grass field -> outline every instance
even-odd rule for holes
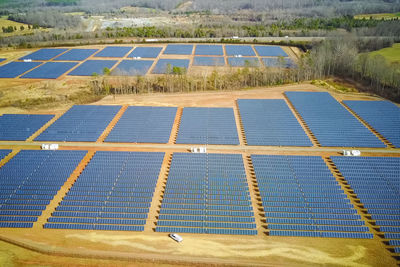
[[[390,63],[400,63],[400,43],[396,43],[391,47],[386,48],[376,51],[370,53],[370,55],[380,55],[384,56],[386,60]]]
[[[20,23],[12,21],[7,19],[7,17],[1,17],[0,20],[0,37],[7,37],[17,35],[21,35],[33,33],[33,29],[28,29],[28,24]],[[15,29],[14,32],[9,33],[5,33],[1,30],[4,26],[6,28],[10,26],[15,27],[16,27],[16,31]],[[19,29],[22,25],[24,28],[24,30]]]
[[[357,19],[369,19],[380,20],[382,19],[389,20],[397,18],[400,18],[400,12],[396,13],[386,13],[368,14],[363,14],[355,15],[354,18]]]

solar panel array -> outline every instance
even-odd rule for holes
[[[102,105],[104,106],[90,105],[75,105],[64,114],[35,139],[37,141],[74,141],[95,142],[100,136],[117,113],[120,110],[121,106],[110,106]]]
[[[246,176],[241,155],[233,154],[202,154],[174,153],[166,185],[156,229],[157,232],[203,233],[214,234],[224,234],[257,235],[254,215],[251,204]]]
[[[117,60],[87,60],[81,64],[75,69],[68,74],[68,75],[77,76],[92,76],[93,74],[102,75],[104,72],[104,68],[112,69],[111,68],[117,63]]]
[[[264,57],[278,57],[283,56],[281,57],[285,57],[289,56],[287,54],[281,47],[277,46],[254,46],[254,47],[257,52],[259,56]]]
[[[268,67],[274,67],[287,68],[291,68],[296,66],[290,58],[262,58],[262,60],[265,66]]]
[[[168,143],[177,110],[175,107],[162,107],[140,106],[129,106],[113,129],[107,137],[105,141],[108,142],[157,143]]]
[[[225,64],[225,59],[222,57],[202,57],[196,56],[195,58],[194,56],[193,65],[196,66],[224,66]]]
[[[174,67],[176,67],[183,68],[187,70],[189,66],[189,59],[159,59],[154,68],[152,72],[154,74],[166,74],[164,73],[172,74],[173,72]]]
[[[229,56],[241,55],[242,56],[256,56],[256,55],[253,49],[250,45],[225,45],[226,54]]]
[[[307,124],[319,142],[322,146],[343,147],[385,147],[384,143],[382,142],[359,121],[350,113],[327,92],[284,92],[295,108],[300,114]]]
[[[72,68],[78,64],[77,62],[48,62],[21,76],[21,78],[27,78],[46,79],[55,79],[59,77]]]
[[[68,193],[44,226],[45,228],[68,229],[107,230],[134,231],[143,231],[149,209],[163,159],[165,153],[145,152],[104,152],[97,152],[72,187]]]
[[[196,45],[195,52],[194,54],[197,55],[206,55],[223,56],[224,54],[224,53],[222,45],[206,45],[198,44],[200,45]]]
[[[395,250],[398,254],[400,250],[400,158],[390,157],[344,157],[335,156],[330,157],[341,173],[350,185],[361,202],[368,211],[375,223],[384,234],[384,238],[389,239],[389,244],[395,246]]]
[[[278,99],[238,99],[237,101],[248,145],[284,146],[312,146],[311,142],[284,100]]]
[[[176,143],[181,144],[226,144],[237,145],[239,142],[233,109],[231,108],[203,108],[189,107],[183,109],[182,117]]]
[[[30,228],[57,193],[85,155],[86,151],[39,151],[23,150],[16,155],[6,164],[0,168],[0,227]]]
[[[11,62],[4,65],[0,66],[0,78],[14,78],[42,64],[42,62]]]
[[[21,58],[20,59],[20,60],[24,60],[28,59],[33,60],[49,60],[63,53],[69,49],[61,48],[42,48],[44,49],[40,49],[32,53]]]
[[[129,55],[128,57],[133,58],[133,57],[150,58],[157,58],[160,53],[162,49],[162,47],[136,47]]]
[[[262,202],[270,235],[275,236],[292,236],[348,238],[374,238],[363,222],[344,192],[331,173],[321,157],[311,156],[283,156],[261,155],[251,155]]]
[[[108,46],[106,47],[95,55],[94,57],[106,57],[121,58],[125,56],[133,47],[117,46]]]
[[[168,44],[165,50],[164,49],[164,54],[184,55],[191,55],[193,50],[193,45],[188,45],[172,44]]]
[[[254,57],[229,57],[228,60],[229,65],[235,67],[259,67],[260,65],[258,58]]]
[[[152,65],[154,61],[152,60],[124,60],[116,66],[112,73],[114,75],[130,76],[145,75],[148,71]]]
[[[388,140],[397,148],[400,148],[400,109],[394,104],[388,101],[342,101],[361,117],[365,121]]]
[[[45,124],[55,116],[53,115],[36,115],[14,114],[5,114],[0,117],[0,140],[17,140],[22,141],[28,138],[38,130]]]
[[[82,61],[86,59],[98,51],[98,49],[72,49],[67,52],[55,58],[54,60],[61,61]]]

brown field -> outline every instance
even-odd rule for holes
[[[185,266],[223,265],[256,266],[396,266],[397,262],[392,256],[365,216],[363,218],[376,236],[371,240],[362,240],[323,238],[277,237],[268,236],[266,227],[261,210],[261,205],[255,193],[251,174],[246,166],[258,232],[258,236],[233,236],[197,234],[182,234],[184,241],[179,244],[168,238],[167,234],[154,232],[161,198],[161,193],[166,177],[165,173],[168,162],[164,161],[144,232],[93,231],[81,230],[63,230],[43,229],[42,226],[76,179],[95,150],[132,151],[163,151],[167,153],[166,158],[174,152],[188,151],[191,145],[176,145],[172,140],[167,144],[103,144],[102,139],[112,129],[110,124],[96,143],[61,143],[59,149],[86,149],[90,152],[73,173],[35,224],[32,229],[0,229],[0,258],[0,264],[4,266],[36,265],[57,266],[63,265],[76,266],[166,266],[179,264]],[[205,92],[178,94],[152,94],[108,96],[94,103],[98,105],[147,105],[189,107],[233,107],[237,116],[236,98],[277,98],[284,99],[283,92],[287,90],[316,91],[327,91],[328,89],[307,83],[274,87],[223,92]],[[240,146],[209,145],[207,151],[221,153],[240,153],[244,157],[252,153],[296,155],[318,155],[324,157],[339,155],[340,148],[326,148],[314,146],[310,148],[282,147],[248,147],[244,145],[240,132],[241,142]],[[60,115],[74,103],[67,101],[63,104],[47,105],[29,111],[12,107],[0,108],[0,114],[5,112],[26,113],[51,113]],[[48,95],[67,93],[82,84],[81,79],[70,79],[64,80],[65,86],[59,85],[60,81],[56,81],[48,86]],[[23,92],[24,87],[28,98],[30,89],[33,95],[42,90],[43,82],[29,82],[12,80],[14,88],[21,88],[16,92]],[[39,149],[40,142],[32,142],[31,138],[24,142],[0,142],[0,148],[25,149]],[[376,97],[354,92],[329,91],[337,100],[353,99],[372,100]],[[400,156],[400,149],[361,149],[364,156]],[[6,84],[0,80],[0,91],[6,90]],[[171,136],[178,130],[175,124]],[[362,214],[360,207],[356,206],[358,212]],[[49,89],[60,86],[56,91]],[[0,162],[1,167],[7,159]]]

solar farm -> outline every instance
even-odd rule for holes
[[[149,98],[141,97],[137,103],[113,103],[109,100],[89,105],[75,105],[64,111],[35,114],[1,114],[0,122],[0,237],[17,243],[25,240],[39,251],[74,257],[102,257],[149,260],[205,264],[209,261],[229,265],[278,265],[284,263],[288,265],[346,265],[397,266],[400,253],[400,149],[399,106],[389,101],[370,98],[362,100],[349,96],[315,90],[297,90],[293,84],[289,89],[235,92],[224,101],[219,100],[222,94],[213,93],[188,95],[190,102],[183,102],[184,94]],[[131,50],[116,50],[131,58],[146,55],[147,59],[133,60],[91,59],[85,62],[111,61],[125,71],[133,66],[130,62],[148,61],[157,65],[154,55],[158,50],[138,50],[136,55]],[[250,53],[248,48],[199,46],[184,48],[200,56],[215,51],[210,58],[226,53]],[[80,52],[65,54],[54,51],[53,57],[77,58]],[[179,244],[168,238],[168,233],[178,233],[185,239]],[[360,150],[362,156],[344,156],[342,150]],[[254,54],[268,56],[271,51],[255,46]],[[58,144],[58,150],[47,150],[42,144]],[[94,51],[83,51],[89,59]],[[201,154],[193,148],[206,148]],[[43,61],[41,52],[34,56]],[[169,53],[174,53],[176,46],[169,48]],[[52,249],[43,251],[43,244]]]
[[[105,67],[111,71],[111,75],[120,76],[141,76],[146,75],[172,73],[174,67],[183,68],[189,73],[195,73],[205,67],[210,68],[249,67],[278,68],[295,68],[297,55],[293,52],[291,47],[287,47],[260,45],[234,45],[212,44],[153,44],[155,45],[110,46],[84,46],[77,48],[44,48],[28,52],[23,56],[12,60],[4,59],[0,63],[0,78],[43,79],[60,79],[84,76],[103,75]]]

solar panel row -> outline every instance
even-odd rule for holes
[[[233,109],[231,108],[185,108],[184,107],[176,143],[181,144],[231,144],[235,145],[239,143]]]
[[[372,238],[372,234],[367,234],[368,230],[364,225],[356,211],[333,176],[321,157],[311,156],[283,156],[261,155],[251,155],[262,202],[270,231],[270,235],[309,236],[336,237]],[[355,221],[350,228],[348,221]],[[336,234],[326,233],[331,231]]]
[[[312,146],[311,142],[298,122],[286,104],[284,100],[273,99],[269,100],[265,99],[238,99],[237,101],[245,132],[247,143],[249,145],[284,146]]]
[[[400,109],[394,104],[388,101],[342,101],[349,107],[371,126],[381,134],[388,140],[397,148],[400,148]]]
[[[28,138],[38,130],[45,124],[55,116],[53,115],[36,115],[14,114],[5,114],[0,117],[0,140],[18,140],[22,141]]]
[[[67,52],[59,56],[54,59],[56,61],[82,61],[86,59],[98,51],[98,49],[72,49]]]
[[[85,76],[100,75],[104,74],[104,69],[106,68],[110,69],[118,62],[115,60],[87,60],[81,64],[75,69],[68,74],[68,75],[73,76]]]
[[[11,62],[4,65],[0,66],[0,78],[14,78],[38,66],[44,62]]]
[[[385,145],[371,132],[354,117],[327,92],[285,92],[285,94],[305,121],[319,142],[322,146],[345,147],[385,147]]]
[[[108,142],[122,142],[155,143],[168,143],[170,135],[175,118],[177,108],[173,107],[129,106],[125,112],[108,136],[105,141]]]
[[[154,61],[152,60],[124,60],[116,66],[112,73],[113,75],[126,76],[136,76],[141,75],[141,76],[146,74],[152,65]]]
[[[44,79],[56,79],[65,73],[78,64],[77,62],[46,62],[46,63],[30,71],[21,77],[22,78]]]
[[[388,157],[343,157],[333,156],[331,159],[354,191],[357,196],[367,209],[373,220],[375,220],[375,224],[380,227],[380,231],[384,232],[384,237],[391,240],[388,242],[399,242],[396,249],[400,249],[400,158]]]
[[[69,49],[61,48],[43,48],[25,56],[20,58],[19,60],[49,60],[67,51]]]
[[[162,47],[136,47],[128,56],[128,57],[133,58],[133,57],[148,58],[157,58],[160,53],[162,49]]]

